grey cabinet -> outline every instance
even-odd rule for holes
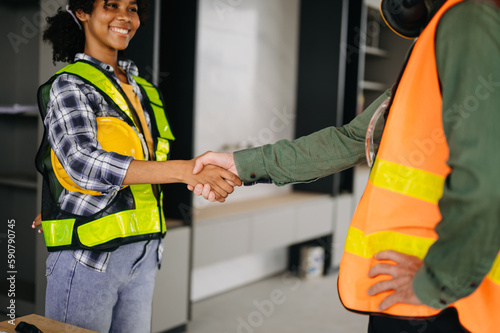
[[[181,330],[186,326],[190,311],[190,303],[189,299],[190,283],[191,227],[179,225],[176,228],[170,227],[164,241],[165,245],[161,269],[157,273],[155,283],[155,290],[153,299],[152,322],[152,332],[163,332],[174,329]]]

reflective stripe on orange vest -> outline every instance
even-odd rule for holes
[[[351,222],[340,267],[338,287],[341,300],[345,307],[353,311],[369,313],[380,313],[377,306],[392,292],[387,292],[371,297],[367,295],[367,290],[378,281],[387,280],[389,276],[379,276],[370,280],[367,272],[378,262],[373,257],[374,253],[390,249],[423,258],[432,244],[438,239],[434,228],[442,218],[437,204],[443,193],[444,181],[450,170],[446,163],[449,153],[442,122],[442,101],[435,57],[435,35],[439,20],[446,11],[463,0],[448,0],[433,17],[416,42],[394,96],[374,166],[364,193]],[[497,257],[492,269],[474,293],[452,304],[457,309],[462,325],[472,332],[496,332],[500,326],[500,319],[496,313],[500,307],[500,257]],[[441,311],[424,305],[417,306],[399,303],[384,311],[385,315],[408,318],[435,316]]]

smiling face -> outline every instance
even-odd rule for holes
[[[138,6],[136,0],[96,0],[91,14],[85,13],[81,10],[77,12],[78,18],[83,22],[85,33],[85,53],[99,60],[109,63],[109,57],[113,57],[116,59],[118,51],[126,49],[131,39],[132,39],[140,25],[140,20],[138,14]]]

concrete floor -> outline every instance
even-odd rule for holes
[[[356,333],[366,333],[368,317],[352,313],[345,310],[338,299],[337,288],[337,273],[325,277],[302,280],[287,273],[283,273],[249,285],[194,303],[192,311],[192,320],[188,327],[188,333]]]

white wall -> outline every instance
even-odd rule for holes
[[[299,18],[299,0],[200,0],[199,5],[195,105],[195,132],[194,149],[196,156],[208,150],[230,152],[294,137]],[[285,269],[286,265],[286,248],[282,247],[261,253],[244,256],[216,264],[194,269],[192,299],[196,300]],[[236,202],[289,193],[293,189],[289,186],[279,188],[270,184],[237,189],[227,201]],[[201,198],[195,198],[195,212],[213,205]],[[195,236],[197,226],[202,224],[195,223]]]
[[[282,138],[293,139],[294,128],[297,64],[299,5],[299,0],[253,0],[227,1],[200,0],[196,73],[195,118],[195,154],[200,154],[208,150],[217,151],[231,151],[274,142]],[[284,193],[291,191],[291,187],[278,188],[274,186],[258,186],[239,190],[229,198],[231,202]],[[198,197],[195,203],[196,208],[208,204]]]

